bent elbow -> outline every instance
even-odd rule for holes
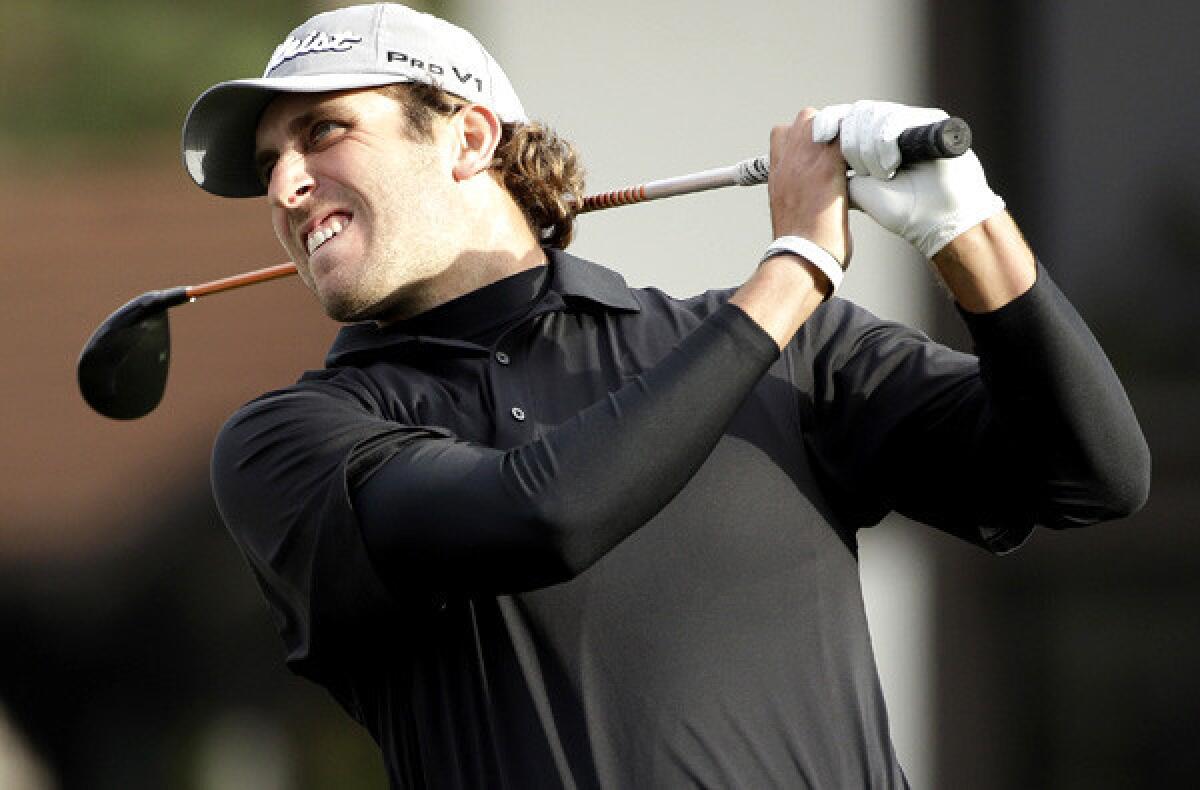
[[[1099,475],[1098,497],[1107,510],[1105,520],[1126,518],[1140,511],[1148,500],[1151,481],[1151,455],[1143,434],[1139,430],[1128,436],[1126,441],[1117,443],[1103,473]]]
[[[602,525],[590,523],[583,513],[583,508],[547,497],[539,503],[534,511],[528,514],[528,523],[539,549],[540,562],[547,577],[557,582],[568,581],[577,577],[597,562],[611,546],[607,545],[603,538],[607,531]]]
[[[1084,481],[1064,482],[1052,487],[1048,517],[1041,520],[1046,526],[1057,529],[1068,529],[1131,517],[1142,509],[1148,500],[1151,476],[1151,464],[1149,452],[1144,443],[1137,450],[1123,453],[1105,468],[1097,470]]]
[[[1152,474],[1152,461],[1149,446],[1137,421],[1133,417],[1126,430],[1114,434],[1112,441],[1111,459],[1107,466],[1108,474],[1103,477],[1107,483],[1107,500],[1111,514],[1110,519],[1126,518],[1140,511],[1148,501]]]
[[[1130,517],[1142,509],[1148,500],[1151,482],[1151,459],[1148,447],[1143,440],[1138,452],[1130,453],[1123,458],[1119,472],[1108,484],[1107,502],[1110,513],[1109,518],[1114,519]]]
[[[527,591],[570,581],[581,573],[591,564],[581,557],[576,547],[571,524],[543,502],[529,503],[519,515],[514,513],[507,519],[509,539],[505,541],[507,558],[505,565],[520,569],[513,579],[517,586],[505,591]]]
[[[569,581],[580,575],[598,560],[599,556],[587,550],[580,536],[580,531],[569,519],[555,518],[539,518],[537,528],[542,548],[542,559],[547,575],[553,578],[556,583]]]

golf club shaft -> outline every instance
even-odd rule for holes
[[[656,181],[620,190],[583,197],[578,213],[584,213],[729,186],[765,183],[767,176],[767,157],[748,159],[734,165]],[[217,293],[296,274],[296,264],[289,262],[279,264],[187,287],[185,292],[189,300]]]
[[[230,276],[209,282],[187,287],[184,293],[189,300],[199,298],[214,293],[231,290],[242,287],[296,274],[296,268],[294,263],[286,262],[261,269]]]
[[[584,197],[580,202],[578,213],[585,213],[730,186],[749,186],[766,183],[769,173],[769,160],[766,155],[722,167],[655,181]],[[920,161],[961,155],[971,145],[971,134],[966,122],[952,117],[936,123],[907,130],[901,134],[899,141],[903,163],[908,164]],[[295,264],[288,262],[189,287],[185,290],[188,300],[296,274]]]
[[[578,213],[584,213],[729,186],[750,186],[766,183],[769,175],[769,157],[764,155],[727,166],[671,178],[659,180],[583,198]],[[904,130],[897,140],[903,166],[940,158],[953,158],[961,155],[970,147],[972,140],[970,128],[960,117],[950,117],[937,122]]]
[[[584,213],[713,189],[734,186],[749,186],[766,182],[769,172],[767,156],[744,160],[736,164],[680,176],[648,182],[644,184],[585,197],[582,199],[578,213]]]

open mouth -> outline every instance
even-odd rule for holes
[[[321,247],[348,227],[352,220],[352,216],[344,212],[334,212],[327,217],[308,234],[305,240],[306,248],[309,256],[313,255]]]

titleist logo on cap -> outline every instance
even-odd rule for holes
[[[342,52],[347,51],[362,41],[362,37],[349,31],[330,33],[319,31],[313,31],[301,38],[289,37],[275,49],[265,71],[270,72],[285,61],[304,55],[321,52]]]

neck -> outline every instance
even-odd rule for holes
[[[481,201],[479,209],[471,213],[462,227],[467,228],[458,254],[441,273],[411,286],[390,311],[377,321],[382,325],[407,319],[517,273],[545,264],[546,256],[520,210],[507,192],[501,189],[494,200]]]

